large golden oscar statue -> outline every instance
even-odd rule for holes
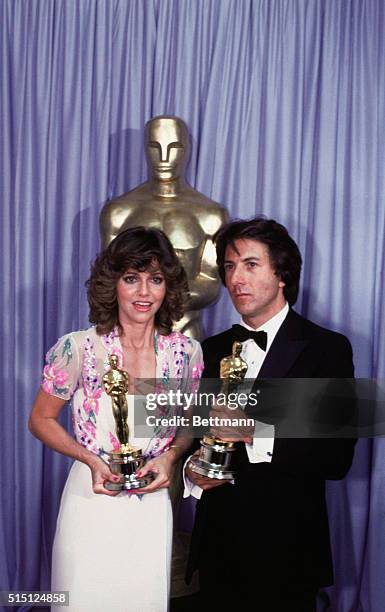
[[[181,119],[173,116],[160,116],[152,119],[145,125],[145,146],[149,170],[149,180],[125,194],[108,202],[101,212],[100,223],[103,246],[107,246],[112,239],[122,231],[130,227],[142,225],[163,230],[169,238],[186,270],[189,284],[190,298],[185,316],[176,324],[175,329],[195,338],[201,338],[200,310],[213,302],[218,296],[220,285],[216,267],[215,249],[211,238],[228,218],[226,209],[191,187],[185,180],[184,173],[189,155],[189,137],[186,125]]]

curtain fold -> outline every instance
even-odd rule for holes
[[[173,113],[185,119],[191,133],[192,151],[187,176],[193,186],[228,207],[231,217],[250,217],[261,212],[284,223],[298,243],[305,261],[297,310],[315,321],[347,334],[353,344],[358,377],[385,377],[384,272],[385,194],[385,7],[382,0],[135,0],[0,0],[0,118],[2,147],[0,181],[3,256],[1,260],[2,404],[0,427],[2,444],[0,503],[1,589],[41,589],[49,587],[50,553],[60,495],[70,461],[46,449],[27,432],[28,414],[39,382],[44,353],[60,334],[87,326],[87,307],[84,286],[90,262],[100,248],[98,219],[103,203],[146,180],[142,127],[152,115]],[[334,612],[382,612],[385,605],[383,578],[385,567],[384,471],[385,447],[382,440],[360,442],[351,474],[344,482],[330,484],[328,496],[337,583],[327,594]],[[203,313],[207,334],[216,333],[237,321],[237,315],[224,292],[218,302]],[[69,410],[65,412],[62,423],[70,427]]]

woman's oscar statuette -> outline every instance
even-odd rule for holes
[[[227,442],[216,437],[211,434],[206,434],[200,442],[201,446],[199,456],[190,460],[189,467],[197,473],[207,477],[216,479],[233,480],[235,476],[235,471],[231,466],[232,457],[235,450],[234,442]],[[230,392],[235,392],[236,388],[244,379],[247,369],[247,364],[240,356],[242,348],[242,343],[235,341],[232,347],[232,355],[222,359],[220,365],[220,377],[222,381],[221,393],[227,397]]]
[[[105,484],[105,488],[111,491],[129,490],[142,488],[149,484],[153,479],[152,475],[147,475],[143,477],[139,478],[136,473],[145,463],[141,449],[135,449],[129,446],[129,430],[127,422],[128,410],[126,395],[128,391],[128,387],[129,377],[127,372],[118,368],[118,360],[116,355],[112,354],[109,358],[110,370],[107,371],[103,378],[103,383],[105,391],[111,398],[113,414],[115,420],[117,437],[120,443],[120,450],[106,453],[109,459],[109,466],[112,473],[120,477],[120,482],[114,483],[107,481]]]

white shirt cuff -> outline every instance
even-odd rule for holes
[[[192,455],[188,457],[188,458],[184,464],[182,473],[183,477],[184,487],[183,498],[188,498],[186,497],[192,496],[197,499],[200,499],[203,491],[203,489],[197,485],[192,482],[187,476],[185,471],[188,463],[191,459]]]
[[[272,460],[274,444],[275,430],[274,425],[269,425],[256,420],[252,444],[245,443],[247,453],[250,463],[271,462]]]

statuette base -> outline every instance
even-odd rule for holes
[[[112,491],[133,490],[145,487],[152,482],[153,478],[148,475],[141,478],[125,479],[119,483],[106,482],[105,487],[107,490]]]
[[[223,441],[208,434],[200,441],[201,447],[199,457],[191,459],[188,465],[192,471],[209,478],[224,480],[233,480],[236,474],[235,470],[231,468],[232,455],[236,449],[234,443]]]
[[[151,483],[154,476],[150,473],[139,478],[136,472],[144,466],[145,462],[140,450],[130,448],[127,450],[123,447],[124,452],[115,452],[107,453],[109,460],[109,466],[112,473],[120,477],[120,482],[114,483],[110,481],[106,481],[105,488],[110,491],[116,491],[140,489]]]
[[[200,460],[200,458],[198,458],[191,461],[188,464],[192,471],[209,478],[221,480],[233,480],[235,477],[235,472],[232,470],[227,470],[217,467],[211,466]]]

